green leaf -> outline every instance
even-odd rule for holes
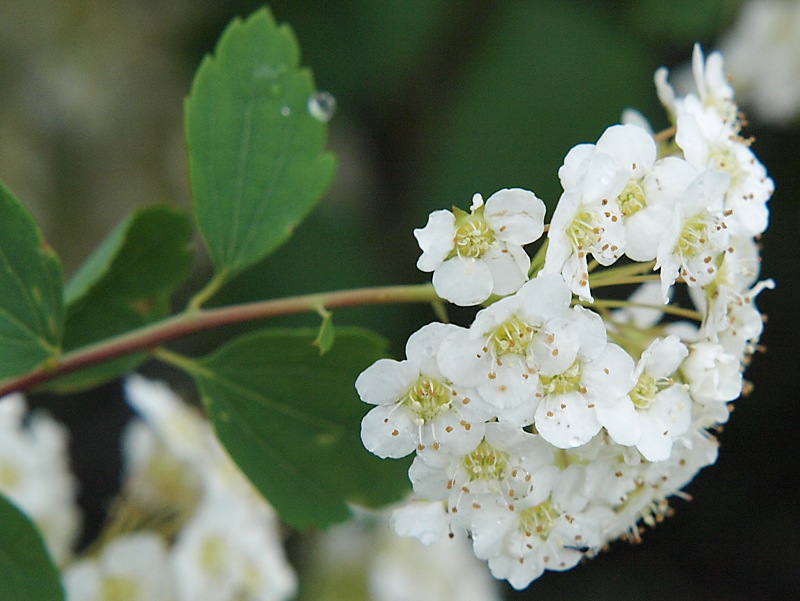
[[[213,55],[205,58],[195,77],[185,108],[185,125],[195,210],[200,229],[206,241],[217,272],[229,277],[263,258],[287,240],[297,225],[318,202],[332,177],[335,163],[333,155],[324,151],[327,126],[309,113],[308,102],[316,92],[311,73],[299,67],[299,49],[292,31],[286,26],[277,26],[269,11],[263,8],[246,20],[235,19],[223,34]]]
[[[65,295],[67,301],[64,350],[72,350],[147,325],[170,314],[169,299],[187,277],[192,264],[191,238],[193,230],[191,218],[186,212],[166,205],[155,205],[139,209],[116,227],[67,284]],[[139,353],[65,376],[47,384],[46,389],[62,392],[72,391],[93,386],[136,367],[148,355]]]
[[[35,221],[27,210],[4,185],[0,182],[0,379],[20,375],[59,355],[63,324],[63,303],[62,299],[63,277],[60,262],[56,254],[46,243]]]
[[[337,333],[335,345],[322,357],[312,344],[316,333],[312,330],[262,330],[240,337],[207,357],[184,367],[193,375],[218,435],[233,459],[290,526],[297,528],[324,527],[347,519],[350,515],[347,503],[375,506],[399,500],[408,490],[407,462],[381,460],[365,451],[360,439],[360,421],[368,409],[355,393],[354,382],[360,372],[385,354],[385,341],[366,330],[343,328]]]
[[[0,600],[5,601],[19,600],[32,601],[59,601],[64,599],[58,572],[47,551],[43,540],[38,530],[25,514],[18,509],[2,495],[0,495],[0,524],[2,524],[2,536],[0,536]]]

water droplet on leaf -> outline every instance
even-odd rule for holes
[[[284,105],[280,108],[280,112],[284,117],[288,117],[291,113],[291,108],[288,106]]]
[[[334,114],[336,109],[336,99],[329,93],[324,91],[320,91],[310,97],[307,104],[310,115],[320,121],[326,123],[330,121]]]

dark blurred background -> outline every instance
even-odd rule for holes
[[[414,267],[418,252],[411,229],[423,226],[429,211],[456,205],[466,208],[475,191],[487,196],[503,186],[532,189],[552,207],[561,192],[556,172],[566,152],[578,142],[592,142],[629,107],[639,109],[658,130],[668,125],[651,81],[658,66],[678,67],[689,59],[695,40],[711,51],[735,22],[742,3],[723,0],[480,2],[278,0],[270,4],[278,21],[291,23],[319,87],[335,95],[339,110],[330,125],[330,145],[340,158],[336,179],[325,200],[286,247],[236,280],[214,300],[219,303],[326,289],[427,281]],[[232,17],[252,13],[261,3],[242,0],[3,0],[0,4],[0,177],[34,212],[70,274],[133,206],[155,202],[190,205],[182,131],[182,103],[197,65]],[[768,352],[758,355],[745,376],[756,385],[753,393],[735,404],[736,411],[721,436],[720,459],[689,486],[693,502],[676,501],[677,515],[645,534],[642,545],[615,544],[610,551],[566,574],[548,573],[524,592],[508,592],[508,599],[790,599],[800,590],[800,495],[798,491],[798,320],[790,316],[796,310],[799,212],[796,161],[800,147],[800,121],[765,122],[753,107],[747,132],[776,183],[769,230],[763,238],[763,276],[775,278],[779,287],[760,296],[759,306],[770,318],[762,340]],[[116,437],[128,414],[115,382],[80,399],[38,399],[73,428],[74,464],[82,480],[89,538],[117,485]],[[336,324],[364,324],[391,338],[395,354],[400,354],[407,335],[434,317],[428,307],[345,309],[336,315]],[[800,79],[800,51],[794,50],[795,75]],[[200,260],[196,278],[199,283],[207,266]]]

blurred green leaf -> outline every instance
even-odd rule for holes
[[[47,552],[44,541],[38,530],[25,514],[18,509],[2,495],[0,495],[0,522],[4,531],[0,539],[0,601],[59,601],[64,599],[58,571]]]
[[[33,218],[27,210],[4,185],[0,182],[0,379],[22,374],[59,355],[63,326],[63,276],[60,262],[56,254],[47,244]]]
[[[233,459],[290,526],[297,528],[324,527],[347,519],[350,515],[347,503],[375,506],[399,500],[408,489],[407,462],[381,460],[367,452],[360,441],[360,421],[367,409],[355,393],[354,382],[360,372],[385,354],[386,341],[365,330],[342,328],[337,332],[336,344],[322,357],[312,344],[316,335],[314,330],[262,330],[240,337],[209,356],[189,365],[219,437]]]
[[[406,169],[415,176],[405,196],[422,199],[409,220],[421,228],[429,211],[454,205],[467,209],[475,191],[487,196],[503,187],[521,187],[535,191],[552,210],[561,192],[557,172],[568,150],[577,143],[595,141],[606,127],[619,122],[623,110],[629,107],[641,109],[648,117],[657,103],[652,77],[659,60],[649,57],[653,50],[624,30],[620,19],[593,3],[530,3],[498,3],[499,11],[487,26],[476,32],[474,44],[478,47],[471,61],[460,65],[461,76],[441,105],[419,145],[415,147],[414,166]]]
[[[147,325],[170,314],[170,298],[187,277],[192,263],[191,239],[193,228],[191,217],[184,211],[165,205],[156,205],[139,209],[117,226],[72,278],[66,288],[67,305],[64,341],[64,350],[71,350]],[[134,368],[147,357],[141,353],[112,361],[58,379],[46,385],[46,389],[62,392],[88,388]]]
[[[730,21],[734,15],[738,2],[729,0],[707,0],[700,2],[693,0],[673,0],[669,3],[658,0],[639,0],[632,4],[630,16],[635,30],[651,39],[657,38],[668,42],[674,46],[686,46],[684,54],[687,58],[691,56],[691,49],[694,42],[712,38],[717,35],[726,22]]]
[[[289,26],[277,26],[269,11],[263,8],[246,20],[235,19],[222,35],[213,56],[206,57],[196,75],[185,108],[185,124],[190,163],[190,175],[197,219],[217,271],[227,278],[263,258],[283,243],[319,200],[331,179],[335,163],[333,155],[324,151],[327,125],[309,113],[308,102],[316,92],[311,73],[299,67],[299,48]]]

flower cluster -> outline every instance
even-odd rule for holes
[[[716,462],[718,443],[712,431],[728,419],[730,403],[742,394],[744,370],[761,334],[762,319],[753,301],[762,289],[774,287],[771,280],[759,281],[759,250],[755,240],[766,229],[773,184],[741,133],[741,118],[717,52],[705,59],[698,45],[693,53],[694,92],[678,97],[662,68],[655,75],[657,91],[674,127],[655,136],[640,116],[608,128],[595,144],[580,144],[569,151],[558,174],[564,189],[548,228],[547,241],[531,261],[523,246],[538,239],[545,229],[543,204],[533,193],[515,189],[496,192],[485,204],[477,194],[469,211],[436,211],[416,236],[423,252],[417,266],[433,273],[433,284],[438,296],[460,305],[484,304],[469,327],[432,322],[410,336],[404,360],[381,359],[363,372],[355,383],[362,401],[374,405],[361,422],[364,447],[382,458],[416,454],[409,471],[415,497],[393,515],[395,531],[428,542],[459,532],[469,533],[475,554],[488,562],[494,576],[522,589],[546,570],[566,570],[619,537],[638,539],[642,522],[653,525],[669,513],[668,496],[677,495],[702,467]],[[594,299],[592,291],[618,284],[641,284],[627,301]],[[668,304],[677,282],[686,285],[694,310]]]

